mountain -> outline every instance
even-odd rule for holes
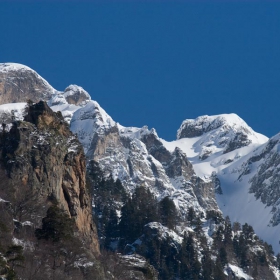
[[[63,91],[56,91],[40,76],[34,70],[22,65],[11,63],[0,64],[0,120],[4,124],[3,131],[16,131],[12,123],[19,122],[20,131],[24,130],[22,126],[25,122],[33,124],[39,132],[37,140],[40,144],[54,146],[53,151],[49,156],[60,157],[55,149],[57,145],[67,149],[70,154],[81,150],[75,136],[82,145],[85,156],[84,163],[79,160],[70,164],[76,179],[68,179],[64,182],[63,172],[47,171],[55,170],[57,165],[63,167],[65,163],[48,161],[45,155],[33,151],[39,144],[26,140],[27,154],[35,154],[31,161],[35,178],[44,178],[44,184],[50,186],[50,181],[58,185],[51,177],[62,178],[62,192],[48,186],[48,193],[55,193],[60,206],[76,224],[78,231],[84,232],[88,226],[95,232],[93,244],[95,257],[99,254],[98,241],[102,250],[101,259],[106,250],[117,250],[125,255],[115,257],[109,255],[106,259],[113,261],[110,266],[101,260],[99,273],[101,280],[106,270],[108,280],[110,272],[117,279],[125,279],[112,269],[116,262],[120,263],[124,272],[132,279],[154,279],[157,272],[159,279],[192,279],[196,274],[205,279],[234,279],[279,279],[278,260],[273,254],[271,243],[275,252],[279,252],[279,195],[278,191],[279,157],[279,134],[270,139],[256,132],[235,114],[225,114],[213,116],[204,116],[183,121],[177,133],[177,141],[166,141],[158,136],[155,129],[130,127],[125,127],[113,120],[102,108],[83,88],[72,84]],[[90,217],[78,219],[80,211],[88,211],[89,202],[84,203],[82,194],[78,194],[74,181],[78,179],[79,188],[84,188],[85,182],[93,197],[92,201],[94,220],[97,227],[97,233]],[[66,139],[50,141],[54,136],[48,132],[40,136],[46,127]],[[27,130],[20,140],[26,139],[34,133]],[[18,162],[13,167],[14,172],[22,172]],[[193,252],[193,257],[189,260],[186,253]],[[28,181],[28,185],[36,186],[35,181]],[[4,193],[0,195],[2,201],[6,200]],[[41,216],[47,215],[45,207]],[[47,102],[35,104],[41,99]],[[75,137],[67,130],[68,125]],[[155,267],[148,266],[146,260]],[[87,179],[83,176],[87,170]],[[196,266],[196,270],[189,269]],[[8,167],[4,166],[7,173]]]

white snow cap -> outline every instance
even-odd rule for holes
[[[201,131],[201,135],[206,132],[222,127],[227,127],[232,129],[236,131],[240,130],[244,131],[249,135],[253,133],[253,130],[248,126],[246,122],[237,115],[233,113],[229,114],[224,114],[209,116],[208,115],[200,116],[195,119],[186,119],[181,125],[177,133],[177,139],[181,138],[181,136],[182,132],[185,127],[191,127],[197,130]]]
[[[72,96],[76,94],[77,93],[84,94],[89,101],[91,98],[91,97],[88,92],[83,89],[82,87],[77,85],[72,84],[70,85],[65,89],[64,94],[63,92],[64,97]]]
[[[29,67],[22,64],[16,63],[0,63],[0,72],[18,71],[20,70],[21,71],[30,71],[35,72],[34,70]]]
[[[54,94],[58,91],[52,87],[48,82],[35,71],[29,67],[25,65],[16,63],[0,63],[0,72],[5,73],[5,72],[16,71],[24,72],[25,71],[31,72],[40,79],[47,88],[49,88],[49,91],[53,94]]]

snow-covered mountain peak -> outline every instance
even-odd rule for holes
[[[0,63],[0,72],[18,71],[33,71],[34,73],[34,70],[33,70],[29,67],[25,65],[17,63]]]
[[[33,74],[36,78],[40,80],[40,81],[52,95],[53,94],[57,91],[48,83],[48,82],[35,71],[29,67],[25,65],[17,63],[0,63],[0,72],[4,74],[8,74],[11,72],[15,72],[17,73],[22,72],[20,73],[28,72]],[[21,77],[24,78],[24,77],[25,76]]]
[[[50,84],[35,71],[28,67],[24,65],[15,63],[0,63],[0,92],[6,92],[0,95],[0,104],[12,103],[25,102],[29,99],[35,102],[42,100],[46,101],[50,99],[52,95],[57,92]]]
[[[198,155],[200,160],[204,160],[214,154],[226,154],[240,148],[250,146],[251,144],[255,144],[259,145],[265,143],[268,139],[268,138],[256,132],[243,121],[240,117],[235,114],[221,114],[223,115],[207,116],[202,116],[195,119],[188,119],[183,122],[177,133],[177,141],[184,139],[190,139],[186,142],[192,142],[192,148],[195,154]],[[186,155],[189,155],[188,151]]]
[[[233,114],[226,114],[216,115],[210,116],[206,115],[198,117],[195,119],[186,119],[181,125],[177,133],[177,139],[197,137],[203,135],[204,133],[212,131],[219,128],[223,130],[228,130],[230,129],[237,132],[242,131],[249,135],[253,134],[253,130],[236,114],[232,113]]]
[[[83,89],[82,87],[75,85],[69,85],[64,91],[63,95],[69,104],[80,105],[85,105],[90,99],[91,101],[91,97],[88,92]]]

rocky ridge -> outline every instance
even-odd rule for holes
[[[280,200],[279,201],[280,194],[279,189],[280,157],[279,153],[280,149],[279,143],[280,135],[278,134],[273,137],[266,143],[254,151],[248,160],[244,164],[242,172],[239,177],[239,180],[242,180],[243,176],[248,175],[251,177],[249,181],[251,183],[249,191],[255,195],[256,199],[260,199],[263,204],[269,207],[272,207],[271,212],[273,215],[269,223],[273,226],[277,226],[280,222],[280,206],[279,208]]]
[[[206,182],[196,176],[191,164],[188,160],[186,155],[178,148],[173,153],[166,149],[154,129],[149,130],[147,127],[139,128],[130,127],[126,128],[113,121],[111,117],[101,108],[97,102],[91,101],[84,107],[75,112],[70,123],[71,130],[76,133],[79,139],[85,148],[86,156],[89,160],[97,160],[101,168],[108,176],[112,174],[115,179],[119,178],[129,193],[132,193],[137,185],[142,185],[148,187],[157,196],[159,200],[167,196],[173,198],[175,203],[180,210],[182,216],[186,215],[188,207],[193,206],[197,211],[204,212],[211,209],[218,209],[214,197],[214,184],[209,180]]]

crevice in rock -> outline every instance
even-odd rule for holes
[[[67,189],[65,186],[62,186],[63,192],[64,197],[66,202],[67,202],[68,208],[71,215],[72,216],[76,216],[77,214],[74,208],[74,206],[72,202],[71,203],[71,198]]]

